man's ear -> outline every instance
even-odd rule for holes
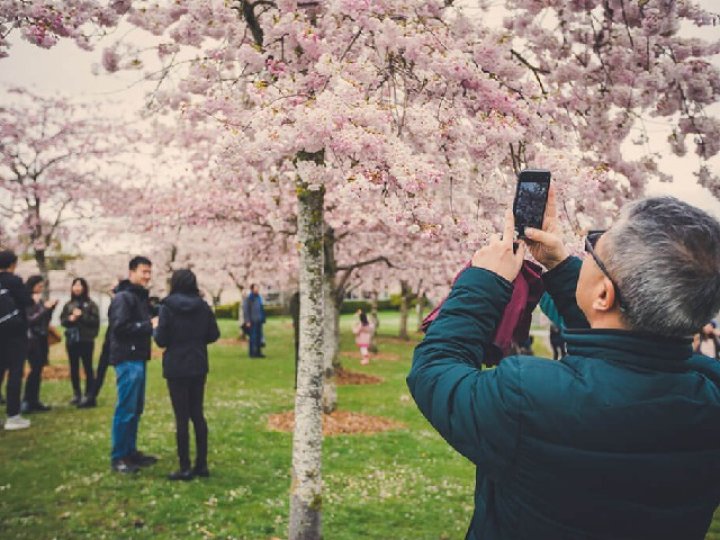
[[[607,312],[611,310],[615,304],[616,297],[614,285],[612,283],[609,279],[605,277],[597,284],[595,291],[595,297],[592,304],[594,310],[601,312]]]

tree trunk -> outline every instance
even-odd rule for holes
[[[378,307],[378,292],[373,290],[371,298],[371,305],[370,318],[375,328],[375,332],[373,332],[369,349],[371,353],[375,354],[379,351],[377,344],[377,335],[379,326]]]
[[[49,272],[45,250],[43,249],[34,249],[34,256],[38,269],[39,273],[42,277],[45,285],[42,297],[45,301],[49,299],[50,291]]]
[[[324,309],[325,318],[323,322],[324,331],[323,388],[323,412],[328,415],[337,409],[337,390],[335,378],[335,361],[338,349],[338,337],[336,333],[336,321],[338,317],[338,313],[333,296],[334,291],[331,283],[325,275],[323,290],[324,288],[324,300],[325,304]]]
[[[319,540],[321,535],[322,482],[321,473],[322,441],[322,398],[324,341],[323,246],[323,214],[324,190],[309,190],[307,185],[298,179],[298,239],[300,246],[300,331],[299,358],[292,457],[292,480],[290,501],[289,540]]]
[[[405,281],[401,281],[401,292],[400,315],[400,326],[399,337],[404,340],[409,340],[409,336],[407,328],[409,312],[409,299],[410,289],[408,285]]]
[[[337,389],[335,377],[339,347],[339,318],[340,312],[337,298],[342,298],[342,292],[336,290],[336,278],[337,270],[334,250],[335,246],[334,230],[326,224],[323,244],[325,257],[324,264],[324,311],[325,315],[324,326],[324,370],[323,393],[323,412],[328,415],[337,409]]]
[[[417,319],[417,331],[420,333],[422,326],[425,304],[426,297],[424,293],[419,295],[417,301],[416,307]]]

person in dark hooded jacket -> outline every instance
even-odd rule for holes
[[[201,298],[194,273],[188,269],[181,269],[174,272],[171,278],[169,295],[164,301],[160,310],[159,323],[154,333],[154,338],[159,347],[166,347],[163,356],[163,375],[166,379],[176,422],[176,439],[180,469],[167,477],[171,480],[189,480],[196,476],[209,476],[207,461],[207,446],[208,430],[203,411],[204,390],[208,368],[207,344],[215,341],[221,336],[213,313],[207,303]],[[196,456],[194,469],[190,467],[189,444],[189,420],[194,426],[196,445]]]

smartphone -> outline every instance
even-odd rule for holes
[[[550,171],[529,169],[519,172],[515,197],[513,205],[513,211],[516,229],[519,237],[524,237],[525,226],[542,230],[543,222],[549,191],[551,176]]]

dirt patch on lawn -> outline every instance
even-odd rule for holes
[[[215,344],[225,346],[230,346],[247,345],[248,341],[239,337],[233,337],[231,338],[222,338],[216,341]]]
[[[355,372],[339,367],[335,372],[335,376],[336,384],[340,386],[349,385],[356,385],[379,384],[384,380],[380,377],[363,373]]]
[[[404,429],[405,425],[397,421],[381,417],[372,416],[354,412],[342,411],[336,411],[328,415],[323,415],[323,436],[329,436],[355,434],[370,434],[395,430]],[[270,415],[268,419],[268,426],[272,431],[292,432],[294,428],[294,411]]]
[[[371,353],[370,358],[371,365],[373,361],[389,361],[394,362],[399,361],[402,359],[400,355],[396,353],[382,352],[377,353]],[[360,361],[362,357],[360,351],[349,351],[341,353],[341,357],[351,360],[355,360]]]
[[[51,364],[43,367],[42,380],[49,381],[69,380],[70,378],[69,365],[55,365]],[[29,366],[26,363],[24,372],[24,376],[27,377],[30,372]],[[81,379],[85,379],[83,370],[81,368],[80,373]]]

